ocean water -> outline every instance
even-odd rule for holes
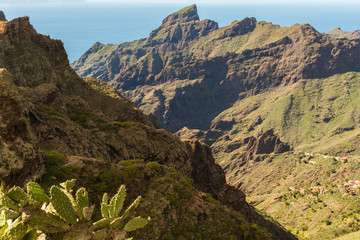
[[[31,23],[39,33],[49,35],[53,38],[62,40],[67,51],[70,62],[77,60],[84,52],[96,42],[116,44],[141,38],[148,36],[151,31],[158,27],[166,16],[186,6],[178,4],[160,5],[132,4],[105,4],[85,3],[63,4],[22,5],[0,4],[0,10],[4,11],[8,20],[23,16],[29,16]],[[256,17],[258,21],[265,21],[284,26],[290,26],[296,23],[309,23],[321,32],[326,32],[340,26],[344,31],[352,31],[360,29],[360,21],[359,6],[343,5],[345,6],[335,5],[253,5],[249,4],[216,6],[212,5],[198,5],[198,12],[201,20],[207,18],[218,22],[220,27],[230,24],[234,20],[240,20],[246,17]]]

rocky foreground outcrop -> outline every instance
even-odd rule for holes
[[[25,117],[26,111],[21,100],[22,100],[17,88],[14,83],[12,75],[5,68],[0,68],[0,123],[0,157],[1,161],[0,172],[1,179],[5,179],[9,182],[18,182],[20,183],[37,179],[44,173],[44,169],[42,159],[39,153],[35,135],[31,132],[29,119]]]
[[[113,190],[123,183],[134,186],[135,191],[141,192],[147,200],[145,202],[149,215],[164,218],[160,221],[154,219],[152,225],[143,230],[153,239],[163,239],[167,236],[183,236],[175,228],[192,219],[197,216],[194,227],[201,226],[205,229],[201,236],[216,239],[233,236],[244,239],[248,236],[267,239],[269,235],[263,230],[254,225],[250,227],[249,222],[259,224],[270,231],[275,239],[289,239],[293,236],[277,225],[266,220],[246,203],[244,193],[227,185],[224,173],[214,160],[209,147],[197,141],[182,142],[179,138],[163,130],[154,128],[151,121],[130,102],[121,97],[115,98],[94,89],[77,75],[69,65],[66,53],[61,42],[38,34],[30,24],[27,17],[0,24],[0,67],[8,70],[1,70],[0,80],[3,87],[0,92],[2,110],[0,121],[1,152],[5,163],[1,168],[1,178],[6,179],[8,184],[24,185],[28,180],[38,180],[45,186],[71,178],[79,178],[81,183],[89,188],[94,200],[98,201],[103,192]],[[224,228],[219,228],[224,222],[218,221],[214,214],[233,222]],[[212,213],[204,209],[211,207]],[[240,226],[247,227],[246,233]],[[152,227],[158,230],[155,234]]]

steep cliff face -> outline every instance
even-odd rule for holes
[[[198,227],[205,229],[213,228],[212,232],[204,231],[202,237],[220,239],[235,236],[242,240],[251,235],[257,239],[266,239],[270,237],[262,227],[250,226],[249,222],[261,225],[269,230],[278,238],[288,239],[291,235],[276,224],[266,221],[247,204],[243,193],[228,186],[225,181],[225,176],[220,167],[216,165],[208,147],[196,141],[183,142],[177,137],[165,131],[153,127],[150,120],[130,102],[119,95],[116,98],[103,89],[97,89],[100,83],[94,85],[81,79],[69,66],[62,42],[37,34],[25,16],[9,22],[0,23],[0,67],[8,70],[1,70],[0,79],[3,87],[0,92],[1,107],[1,151],[4,164],[1,168],[1,172],[9,184],[23,185],[26,181],[38,179],[45,186],[71,178],[80,178],[82,183],[91,189],[92,196],[96,202],[103,192],[116,189],[122,183],[136,186],[134,192],[138,191],[146,195],[146,208],[156,210],[155,215],[159,220],[154,220],[153,226],[158,229],[155,234],[151,227],[144,229],[146,236],[155,239],[184,236],[175,229],[183,223],[198,217],[191,229]],[[214,220],[212,215],[219,215],[225,221],[230,221],[228,225],[222,228],[223,221]],[[194,198],[197,205],[190,207],[189,202]],[[191,236],[196,239],[196,232],[192,231]],[[210,213],[206,211],[206,207],[214,210]],[[166,184],[158,184],[166,179]],[[174,223],[170,226],[163,222]],[[213,199],[210,194],[222,202]],[[159,205],[159,199],[165,203]],[[167,218],[169,211],[172,218]],[[200,191],[208,192],[208,196]],[[160,195],[155,193],[161,191]]]
[[[30,128],[29,120],[26,117],[26,110],[23,105],[21,96],[14,84],[12,75],[6,69],[2,68],[0,70],[0,82],[1,86],[0,93],[0,119],[1,123],[0,132],[0,153],[1,157],[0,178],[5,179],[9,182],[19,181],[20,183],[32,180],[37,180],[44,172],[42,160],[39,154],[36,142],[36,138]]]

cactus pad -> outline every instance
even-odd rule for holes
[[[125,224],[124,219],[123,217],[119,217],[115,219],[110,223],[110,226],[111,228],[120,230]]]
[[[50,199],[44,192],[41,188],[41,186],[36,183],[32,182],[31,182],[27,184],[27,191],[31,198],[32,199],[39,202],[48,202],[52,201]]]
[[[113,218],[104,218],[98,221],[93,224],[94,228],[94,231],[106,228],[110,226],[110,223],[115,219]]]
[[[20,202],[20,200],[26,200],[28,199],[28,195],[26,193],[22,188],[18,187],[14,187],[10,189],[6,195],[12,199],[12,200],[16,202]]]
[[[19,205],[17,204],[10,198],[6,195],[2,193],[0,196],[0,207],[5,207],[10,209],[17,210],[19,209]]]
[[[6,213],[3,209],[0,215],[0,227],[1,227],[5,226],[7,218],[6,217]]]
[[[45,233],[56,233],[63,232],[69,229],[70,227],[67,223],[57,216],[50,214],[38,209],[29,209],[25,208],[24,211],[26,215],[24,221],[31,226],[34,230],[39,230]]]
[[[76,201],[78,208],[78,209],[80,213],[82,218],[84,218],[84,216],[83,209],[89,206],[89,204],[88,193],[85,188],[80,188],[76,193]]]
[[[72,192],[72,190],[76,182],[76,179],[71,179],[73,180],[67,180],[67,181],[60,184],[60,186],[64,188],[66,191],[71,192]]]
[[[105,218],[109,217],[109,205],[105,203],[102,203],[101,206],[101,213],[103,218]]]
[[[109,207],[114,207],[114,216],[112,217],[118,217],[123,207],[124,202],[126,194],[126,190],[124,185],[121,185],[121,186],[118,191],[118,192],[112,199],[110,204],[111,206]]]
[[[1,239],[4,240],[18,240],[23,239],[23,238],[26,234],[29,228],[28,225],[23,222],[22,223],[21,217],[18,217],[4,232],[4,234]]]
[[[60,188],[56,186],[52,186],[50,190],[51,198],[51,202],[56,211],[66,222],[71,224],[73,225],[77,223],[77,219],[76,214],[70,199],[69,198]]]
[[[124,213],[122,217],[124,218],[124,219],[128,217],[130,213],[134,211],[136,209],[140,202],[142,197],[140,196],[139,195],[135,201],[134,199],[134,201],[127,209]]]
[[[147,225],[148,221],[144,219],[139,216],[139,217],[134,218],[127,223],[124,228],[125,231],[129,232],[137,230],[137,229],[145,227]]]

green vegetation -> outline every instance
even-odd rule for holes
[[[225,134],[233,139],[245,137],[251,135],[255,135],[264,130],[272,128],[275,132],[284,141],[290,143],[296,150],[305,152],[328,154],[336,156],[345,156],[350,155],[355,156],[360,155],[358,146],[360,130],[358,119],[360,115],[358,108],[358,103],[360,100],[360,95],[357,89],[360,87],[360,74],[356,72],[351,72],[347,73],[335,75],[325,79],[319,79],[305,80],[283,87],[275,88],[270,91],[240,100],[217,117],[225,121],[234,119],[237,123],[232,130]],[[221,146],[224,142],[220,141],[212,147]],[[261,119],[261,123],[256,120]]]
[[[112,98],[117,99],[125,100],[125,98],[113,87],[107,83],[99,79],[91,77],[87,77],[89,78],[83,78],[83,80],[87,83],[94,89]]]
[[[344,236],[339,237],[333,240],[353,240],[360,239],[360,231],[359,231],[357,232],[356,232],[344,235]]]
[[[298,155],[291,152],[283,154],[270,156],[263,161],[246,164],[238,170],[246,169],[247,174],[243,174],[237,181],[242,183],[242,188],[247,194],[248,201],[256,206],[256,208],[264,212],[269,215],[301,239],[332,239],[350,232],[359,231],[360,213],[360,188],[350,189],[345,183],[349,180],[360,180],[360,166],[357,160],[350,160],[346,162],[335,161],[331,158],[325,158],[321,155],[313,156],[303,156],[300,163],[298,159]],[[234,186],[238,183],[234,181]]]
[[[245,50],[259,48],[269,44],[277,41],[281,39],[302,27],[304,25],[296,24],[290,27],[281,27],[278,25],[274,25],[271,23],[262,22],[256,23],[256,28],[252,31],[246,34],[230,37],[232,38],[219,39],[222,33],[227,30],[232,28],[239,21],[235,21],[230,25],[224,27],[210,33],[209,35],[202,37],[196,41],[190,42],[188,47],[184,50],[186,53],[193,54],[200,57],[210,57],[223,56],[227,53],[232,52],[239,53]]]
[[[129,234],[136,239],[143,239],[145,235],[147,239],[174,239],[183,238],[190,239],[194,238],[199,239],[243,239],[245,235],[249,239],[270,239],[270,235],[262,228],[248,223],[243,216],[223,205],[209,194],[205,194],[197,191],[193,185],[193,180],[185,177],[179,172],[172,167],[168,167],[157,162],[145,162],[141,159],[135,159],[133,160],[124,160],[120,161],[114,166],[108,169],[102,169],[100,175],[85,175],[81,172],[73,173],[75,178],[78,178],[80,182],[88,191],[89,202],[95,202],[95,208],[92,219],[97,222],[103,218],[103,214],[100,210],[104,193],[115,194],[118,186],[127,183],[128,193],[129,198],[134,199],[139,195],[143,197],[140,204],[136,210],[136,215],[144,216],[148,216],[152,219],[147,226]]]
[[[17,186],[10,189],[2,188],[0,192],[0,207],[1,213],[0,218],[0,231],[1,239],[36,239],[39,235],[43,234],[54,239],[62,239],[66,240],[79,239],[126,239],[126,233],[145,227],[148,221],[140,217],[133,218],[127,222],[125,221],[129,216],[137,207],[141,199],[140,195],[120,216],[124,203],[126,194],[125,185],[121,186],[118,191],[109,202],[107,193],[104,194],[101,206],[102,219],[93,223],[91,219],[94,209],[94,205],[89,205],[88,193],[83,187],[77,190],[75,196],[72,194],[75,183],[75,179],[60,183],[60,187],[53,185],[50,190],[50,197],[45,193],[37,183],[27,183],[27,192]]]
[[[60,109],[54,107],[41,104],[39,104],[35,106],[37,110],[50,115],[61,117],[66,117],[66,115],[59,110]]]
[[[43,179],[42,183],[42,187],[46,189],[48,189],[54,184],[65,181],[74,177],[73,172],[77,171],[76,167],[70,165],[68,166],[64,166],[65,161],[66,157],[65,154],[63,154],[55,150],[45,150],[41,152],[43,153],[42,154],[46,171],[42,178]]]

